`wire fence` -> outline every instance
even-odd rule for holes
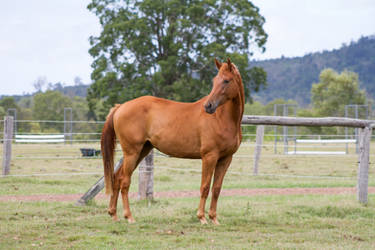
[[[31,143],[17,143],[15,139],[11,139],[14,148],[22,147],[22,153],[17,153],[17,149],[13,154],[13,159],[101,159],[101,155],[94,155],[88,156],[83,155],[80,149],[85,148],[99,150],[100,148],[100,139],[71,140],[72,144],[68,143],[48,143],[43,144]],[[297,145],[299,149],[305,149],[305,148],[328,151],[332,149],[344,149],[346,144],[350,151],[349,155],[355,154],[356,145],[355,143],[341,143],[329,144],[323,142],[320,144],[314,143]],[[242,146],[254,149],[258,145],[254,142],[248,140],[242,142]],[[269,142],[261,145],[264,149],[270,149],[275,147],[274,143]],[[65,148],[56,156],[54,151],[51,149],[57,146]],[[235,155],[234,157],[254,158],[252,154],[246,155]],[[169,156],[157,151],[156,157],[169,157]],[[281,150],[277,155],[277,157],[291,157],[288,155],[284,155]],[[122,153],[119,144],[116,148],[116,153]],[[290,150],[294,151],[294,144],[289,144]],[[285,146],[279,143],[276,147],[281,149]],[[261,156],[264,157],[274,157],[274,154]],[[335,157],[335,155],[329,155],[327,156]]]
[[[53,144],[14,144],[13,149],[12,164],[16,169],[7,176],[12,177],[40,176],[38,177],[73,175],[71,176],[88,175],[102,175],[102,160],[100,156],[83,156],[79,148],[86,147],[99,148],[99,143],[91,144],[82,144],[76,143],[75,145]],[[265,152],[261,157],[264,163],[260,165],[273,165],[274,170],[268,169],[268,171],[259,173],[259,176],[269,176],[293,178],[344,178],[355,179],[355,176],[346,176],[338,174],[335,176],[330,176],[324,173],[325,171],[318,175],[314,175],[299,174],[297,170],[288,174],[283,174],[278,171],[277,165],[284,166],[292,164],[301,165],[307,160],[312,158],[301,155],[292,155],[270,153],[274,145],[270,144],[261,145]],[[240,150],[234,155],[232,165],[236,166],[234,171],[229,171],[229,175],[242,175],[251,176],[252,163],[254,158],[254,153],[255,143],[246,142],[242,144]],[[155,150],[155,168],[161,170],[166,170],[183,171],[200,173],[201,169],[200,162],[190,163],[188,168],[185,168],[184,163],[174,164],[180,160],[169,156]],[[350,167],[355,170],[358,164],[357,155],[353,153],[350,154],[341,156],[329,155],[316,155],[313,158],[319,158],[323,165],[330,164],[342,164]],[[52,172],[56,169],[54,165],[59,165],[59,169],[64,172]],[[116,150],[117,160],[122,154],[121,150]],[[375,157],[372,153],[370,157]],[[272,161],[272,163],[267,163],[267,161]],[[45,171],[50,173],[40,173]],[[235,171],[241,168],[241,171]],[[352,148],[354,153],[355,147]]]
[[[64,143],[22,143],[16,142],[15,136],[12,140],[12,168],[9,177],[57,176],[102,175],[101,156],[97,155],[86,156],[82,153],[82,149],[100,150],[100,141],[101,131],[104,121],[51,121],[29,120],[16,120],[17,129],[13,134],[32,135],[64,135]],[[318,140],[329,139],[348,139],[348,135],[342,134],[296,134],[288,136],[287,141],[289,150],[293,151],[296,147],[300,150],[306,149],[318,151],[349,150],[346,155],[316,155],[312,156],[284,154],[285,141],[282,135],[275,136],[273,126],[269,126],[268,133],[264,134],[265,142],[262,147],[261,165],[267,166],[264,172],[260,171],[259,176],[272,176],[292,178],[346,178],[353,179],[357,177],[339,172],[332,174],[327,174],[329,170],[323,170],[320,174],[310,175],[303,171],[299,172],[293,166],[293,171],[288,171],[286,167],[291,168],[292,165],[303,166],[306,161],[319,158],[318,164],[331,166],[335,164],[347,165],[354,169],[358,167],[358,162],[355,143],[341,143],[329,144],[325,143],[295,144],[295,139],[314,139]],[[243,142],[239,150],[234,156],[232,165],[236,165],[234,170],[227,172],[231,175],[247,175],[252,176],[251,169],[254,156],[255,140],[256,134],[248,131],[248,127],[256,127],[247,125],[244,129]],[[196,163],[188,169],[174,166],[177,159],[168,156],[155,150],[156,168],[165,170],[201,172],[200,163]],[[123,154],[118,146],[116,153],[117,160]],[[56,172],[54,165],[59,165],[62,171]],[[357,139],[354,133],[349,136],[349,139]],[[0,141],[4,141],[2,131]],[[0,151],[0,158],[3,154],[1,146]],[[375,156],[375,154],[370,154],[370,158]],[[68,128],[64,124],[70,124]],[[278,153],[274,153],[276,147]],[[1,128],[5,127],[1,123]]]

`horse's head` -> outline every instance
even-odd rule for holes
[[[228,101],[233,99],[238,96],[239,90],[239,86],[236,78],[237,70],[235,65],[231,63],[230,59],[228,58],[226,63],[220,63],[216,58],[215,61],[216,66],[219,71],[217,75],[213,79],[213,87],[204,106],[206,112],[210,114],[214,113],[218,107]]]

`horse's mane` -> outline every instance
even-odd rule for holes
[[[236,78],[237,78],[237,82],[239,86],[238,85],[239,89],[240,102],[241,112],[241,118],[242,118],[244,110],[245,98],[244,92],[244,88],[242,80],[242,78],[239,71],[237,67],[234,63],[231,63],[232,67],[234,73]]]

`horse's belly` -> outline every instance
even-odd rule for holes
[[[160,148],[156,147],[157,149],[163,153],[168,155],[168,156],[180,158],[198,159],[202,158],[201,157],[199,152],[194,152],[187,150],[174,150],[171,148]]]
[[[157,149],[163,153],[173,157],[198,159],[201,158],[200,153],[200,142],[195,138],[189,138],[178,136],[171,138],[171,135],[166,135],[168,136],[158,138],[158,140],[155,139],[150,141],[153,146]]]

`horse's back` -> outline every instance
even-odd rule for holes
[[[199,130],[199,120],[201,105],[198,103],[183,103],[150,96],[143,96],[124,103],[116,112],[114,116],[114,125],[117,135],[122,142],[128,145],[122,145],[124,146],[144,143],[148,141],[155,147],[166,154],[174,156],[192,158],[199,158],[199,149],[200,145]]]
[[[118,111],[116,113],[116,119],[123,117],[133,120],[138,119],[143,120],[152,118],[156,120],[158,118],[161,120],[165,118],[175,120],[176,118],[180,119],[188,116],[191,118],[193,114],[198,117],[201,109],[201,105],[194,103],[188,103],[178,102],[161,98],[150,96],[143,96],[138,98],[131,100],[122,104]]]

